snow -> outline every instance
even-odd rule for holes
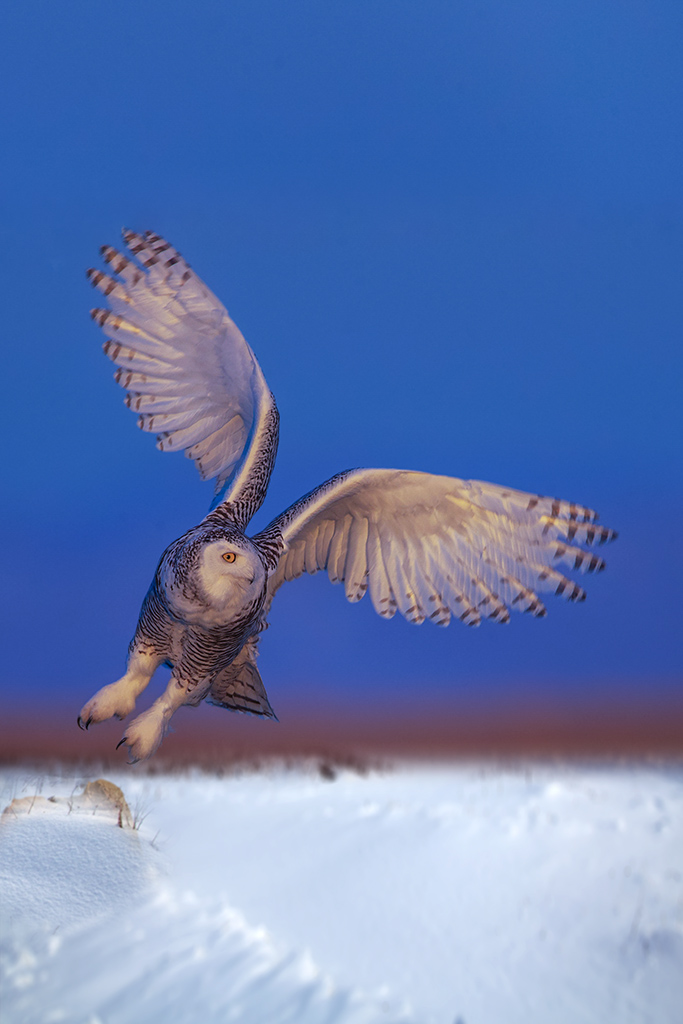
[[[61,803],[38,799],[0,824],[0,870],[4,905],[0,957],[4,1024],[145,1024],[164,1021],[187,1022],[454,1024],[677,1023],[683,1004],[683,772],[679,766],[530,764],[507,765],[413,765],[361,775],[346,769],[327,781],[312,765],[225,775],[146,775],[133,772],[111,776],[127,796],[138,829],[118,828],[115,815],[74,808],[78,779],[65,776],[36,778],[8,769],[2,779],[3,803],[40,792],[65,798]]]

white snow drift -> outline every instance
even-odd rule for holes
[[[594,1024],[678,1021],[683,994],[683,771],[650,767],[561,767],[531,765],[514,768],[464,766],[408,768],[365,776],[343,772],[331,783],[310,770],[281,770],[224,777],[117,775],[140,829],[118,828],[115,814],[76,812],[68,803],[35,802],[29,813],[7,815],[0,829],[0,875],[3,883],[2,996],[5,1024],[125,1024],[241,1022],[487,1024]],[[70,797],[76,779],[34,779],[10,771],[4,777],[4,806],[13,798],[37,793]]]

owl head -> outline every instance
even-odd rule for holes
[[[196,571],[201,589],[212,603],[232,602],[232,598],[245,605],[257,597],[263,589],[266,581],[266,572],[261,557],[253,544],[244,535],[229,535],[212,538],[207,538],[199,549],[196,567]]]
[[[267,575],[264,563],[253,543],[239,531],[233,528],[207,528],[201,525],[191,530],[168,547],[161,560],[157,578],[171,610],[180,621],[199,624],[209,628],[218,625],[225,625],[239,616],[263,594]]]

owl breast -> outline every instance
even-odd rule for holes
[[[227,626],[242,617],[246,609],[253,603],[253,599],[238,582],[231,585],[204,587],[193,586],[186,581],[175,579],[163,587],[166,602],[173,616],[184,624],[199,626],[208,630],[218,627]]]

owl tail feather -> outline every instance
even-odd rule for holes
[[[246,643],[233,662],[217,674],[211,685],[206,702],[229,710],[271,718],[277,721],[277,717],[271,706],[262,680],[256,666],[257,641],[253,639]]]

